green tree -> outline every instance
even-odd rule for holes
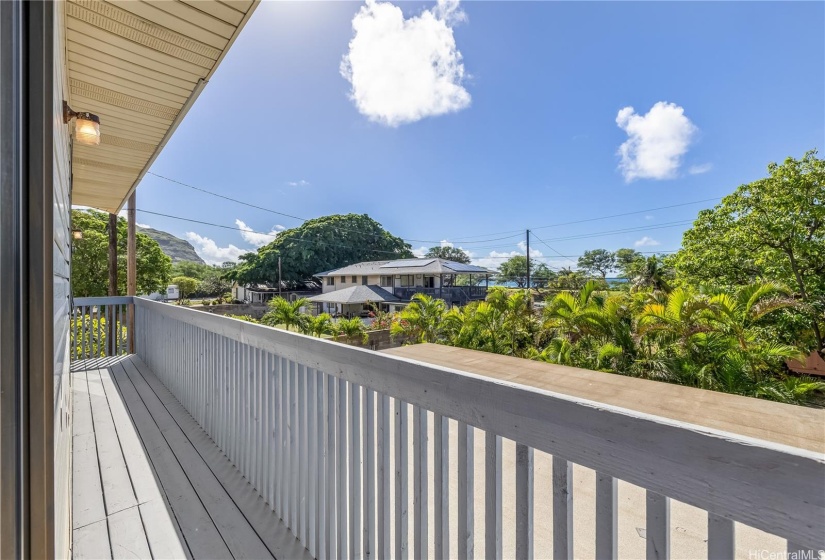
[[[271,326],[283,325],[288,331],[292,327],[296,327],[302,324],[306,317],[301,311],[301,308],[306,306],[310,302],[305,298],[300,298],[293,301],[289,301],[282,297],[273,297],[268,303],[269,311],[262,317],[261,323]]]
[[[180,261],[173,264],[171,272],[172,276],[185,276],[198,279],[199,280],[204,280],[214,267],[207,264],[188,261]]]
[[[301,226],[281,232],[274,241],[252,253],[241,255],[239,264],[227,272],[227,278],[241,282],[272,281],[278,279],[278,259],[281,258],[281,271],[283,282],[296,284],[309,280],[316,273],[359,262],[413,257],[410,246],[401,239],[390,234],[377,222],[366,215],[347,214],[327,216],[306,221]]]
[[[466,264],[470,264],[471,260],[470,256],[463,250],[459,248],[451,246],[439,246],[435,247],[431,247],[424,256],[427,258],[439,258]]]
[[[535,288],[544,288],[556,280],[557,274],[553,271],[544,263],[539,262],[535,264],[531,273],[531,282]]]
[[[578,258],[578,267],[582,269],[591,275],[600,274],[603,280],[606,278],[607,274],[616,268],[617,258],[615,253],[604,249],[586,250],[583,255]]]
[[[201,282],[195,278],[183,276],[177,276],[172,279],[172,284],[178,285],[180,300],[185,300],[198,290]]]
[[[523,255],[516,255],[503,262],[499,267],[498,275],[498,280],[502,282],[513,282],[520,288],[525,288],[527,284],[527,274],[528,268],[527,261],[527,257]],[[530,264],[530,269],[531,275],[535,275],[535,268],[537,264],[535,260],[531,259]]]
[[[790,286],[805,305],[794,312],[804,317],[808,328],[794,332],[791,337],[803,339],[806,345],[822,351],[825,347],[825,160],[816,157],[816,151],[808,151],[801,160],[789,158],[782,164],[770,163],[767,177],[741,186],[713,209],[701,211],[692,228],[684,234],[682,248],[673,259],[678,273],[687,282],[720,284],[729,287],[746,284],[757,279],[777,282]]]
[[[354,317],[349,319],[339,319],[335,324],[335,328],[340,336],[344,336],[348,342],[353,343],[359,340],[364,343],[366,343],[368,339],[368,335],[366,331],[366,327],[361,319],[357,317]]]
[[[96,297],[108,295],[108,214],[92,210],[72,210],[72,230],[80,230],[83,234],[83,239],[72,239],[72,289],[74,297]],[[164,254],[158,243],[145,234],[136,233],[137,294],[147,294],[164,290],[169,281],[172,264],[170,258]],[[117,250],[118,256],[118,294],[126,294],[127,242],[127,221],[119,217],[118,222]]]
[[[616,259],[615,266],[620,272],[622,277],[626,278],[630,276],[633,266],[645,257],[639,252],[630,248],[621,248],[615,252],[615,257]]]
[[[325,335],[331,335],[336,333],[336,328],[334,324],[332,316],[328,313],[322,313],[316,316],[306,316],[305,320],[299,323],[299,327],[304,334],[308,334],[319,338]]]
[[[412,341],[434,343],[440,340],[442,333],[442,320],[446,312],[446,305],[443,300],[431,297],[425,294],[418,293],[413,296],[411,302],[399,314],[398,321],[393,322],[390,333],[394,336],[403,335]]]

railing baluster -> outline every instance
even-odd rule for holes
[[[708,513],[708,560],[725,560],[735,558],[735,525],[733,521],[727,518],[710,513]]]
[[[279,472],[281,451],[280,420],[280,381],[278,371],[279,359],[277,355],[268,353],[268,372],[270,380],[269,398],[270,406],[270,432],[269,436],[270,446],[270,463],[269,472],[271,491],[270,490],[271,500],[270,504],[275,514],[280,514],[281,505],[280,500]]]
[[[349,385],[350,389],[349,400],[349,456],[350,460],[349,475],[349,556],[354,560],[361,558],[362,551],[361,546],[362,535],[361,520],[361,464],[360,441],[360,386],[353,383]]]
[[[316,537],[317,525],[316,521],[317,495],[317,467],[318,463],[317,450],[317,423],[316,400],[317,389],[315,372],[307,367],[306,372],[307,382],[306,380],[307,394],[306,401],[307,405],[306,416],[307,422],[306,443],[308,450],[307,488],[308,534],[308,543],[307,547],[312,557],[317,558]]]
[[[96,349],[95,358],[100,358],[101,356],[105,356],[105,348],[103,354],[101,351],[101,347],[102,339],[101,335],[102,329],[102,306],[99,305],[97,308],[97,330]]]
[[[390,397],[380,393],[378,401],[377,463],[377,512],[376,519],[377,547],[376,556],[380,559],[391,558],[391,524],[390,491],[392,474],[390,464]]]
[[[315,371],[316,381],[316,409],[316,479],[316,541],[315,545],[316,557],[320,560],[326,560],[326,549],[325,542],[327,537],[326,510],[326,475],[325,471],[326,437],[326,411],[325,374],[320,371]]]
[[[371,560],[376,557],[375,514],[376,509],[375,496],[375,392],[371,389],[364,388],[364,404],[362,436],[364,441],[363,450],[364,479],[363,488],[363,532],[364,558]]]
[[[596,558],[608,560],[615,560],[618,556],[618,547],[617,543],[618,527],[617,484],[616,478],[596,471]]]
[[[458,422],[457,476],[458,482],[457,496],[458,530],[457,538],[458,558],[462,560],[468,560],[474,558],[474,432],[474,428],[462,422]]]
[[[299,497],[299,533],[302,544],[307,548],[309,539],[308,522],[308,440],[306,400],[307,392],[307,378],[305,365],[297,365],[298,389],[298,445]]]
[[[396,398],[395,450],[395,559],[406,560],[408,556],[408,430],[408,416],[407,403]]]
[[[347,459],[348,455],[347,450],[348,443],[347,432],[347,382],[343,379],[338,379],[337,410],[337,453],[336,457],[338,473],[337,487],[338,493],[337,497],[338,513],[338,545],[337,556],[342,560],[347,557],[348,549],[347,545],[348,529],[348,501]]]
[[[289,378],[288,361],[284,358],[280,358],[281,396],[281,458],[280,463],[281,481],[280,485],[281,499],[281,518],[288,527],[290,524],[290,493],[291,479],[289,470],[291,465],[289,439],[290,420],[289,409],[290,404],[289,397]]]
[[[414,455],[414,525],[415,559],[426,559],[428,555],[428,487],[427,442],[428,438],[427,410],[414,405],[413,447]]]
[[[299,476],[298,429],[298,409],[297,402],[298,394],[296,364],[290,360],[288,364],[289,372],[289,443],[290,463],[289,467],[290,477],[289,481],[290,489],[290,502],[289,507],[290,511],[289,522],[290,529],[295,536],[300,539],[299,504]]]
[[[433,460],[434,476],[434,555],[436,559],[449,558],[449,432],[449,419],[439,414],[434,414],[434,456]]]
[[[522,444],[516,444],[516,559],[521,560],[532,560],[534,556],[533,530],[534,524],[533,514],[534,506],[534,449]]]
[[[326,537],[325,550],[327,558],[334,558],[337,553],[337,535],[336,482],[336,436],[337,400],[336,396],[337,388],[337,380],[329,374],[325,381],[327,400],[327,405],[325,410],[327,429],[326,435],[327,439],[326,464],[326,486],[327,490],[325,507],[326,513]]]
[[[652,491],[647,489],[646,494],[646,555],[648,560],[666,560],[670,558],[670,504],[668,498]]]
[[[553,513],[553,556],[557,559],[574,559],[573,532],[573,464],[555,454],[552,458]]]
[[[502,438],[487,430],[485,438],[485,558],[500,560],[502,555]]]
[[[800,545],[789,540],[786,545],[787,557],[790,559],[810,559],[819,560],[821,557],[821,550],[812,549],[806,546]]]

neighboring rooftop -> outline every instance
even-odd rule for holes
[[[427,274],[491,274],[491,271],[483,267],[436,258],[415,258],[390,261],[374,261],[357,263],[340,268],[314,274],[318,277],[356,275],[389,275],[406,273]]]
[[[358,285],[352,287],[321,294],[308,298],[310,302],[345,304],[374,303],[380,303],[399,302],[401,300],[389,291],[377,286],[371,285]]]

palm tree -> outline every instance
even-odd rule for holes
[[[763,317],[777,310],[798,306],[797,302],[791,297],[789,289],[775,282],[756,282],[739,288],[735,294],[720,293],[711,297],[709,302],[710,306],[711,318],[726,333],[734,337],[739,345],[744,350],[748,350],[748,329]]]
[[[348,319],[340,319],[335,323],[335,327],[339,335],[343,335],[345,337],[346,341],[351,343],[360,339],[362,342],[366,343],[368,336],[365,325],[361,319],[357,317],[355,317]]]
[[[636,290],[651,288],[655,290],[666,292],[670,292],[671,288],[667,280],[668,272],[659,256],[653,255],[642,261],[639,267],[634,270],[631,289]]]
[[[440,340],[442,333],[442,320],[446,312],[446,303],[442,300],[420,293],[413,296],[411,302],[399,315],[399,321],[394,322],[390,330],[393,336],[402,335],[419,342],[425,342],[434,343]]]
[[[567,291],[557,294],[543,312],[546,321],[545,326],[556,330],[564,335],[570,342],[574,343],[591,330],[593,326],[594,315],[604,304],[604,297],[598,293],[599,283],[594,280],[589,280],[577,295]]]
[[[287,331],[293,326],[298,326],[304,321],[306,316],[299,310],[308,304],[307,298],[300,298],[291,302],[279,296],[271,299],[268,304],[270,311],[261,318],[262,322],[267,325],[271,326],[284,325]]]
[[[305,334],[309,334],[320,338],[324,335],[330,335],[335,334],[336,331],[332,316],[328,313],[322,313],[316,316],[308,316],[299,326]]]

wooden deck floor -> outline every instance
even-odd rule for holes
[[[74,408],[73,429],[73,558],[309,558],[308,554],[240,473],[140,359],[127,356],[118,358],[76,362],[72,364]]]

